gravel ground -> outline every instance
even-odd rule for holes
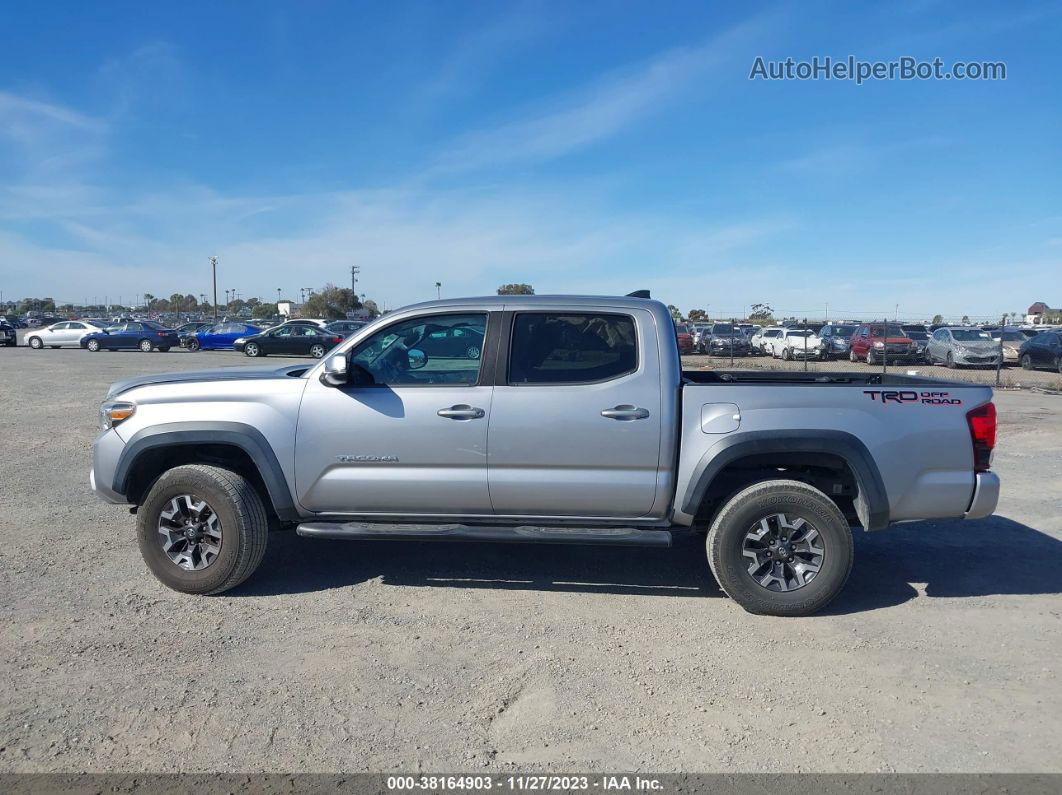
[[[98,403],[112,379],[144,372],[248,363],[239,354],[38,352],[0,348],[0,436],[5,442],[0,471],[0,772],[145,771],[431,771],[528,769],[694,771],[1062,771],[1062,456],[1062,398],[1017,391],[998,395],[1001,429],[995,467],[1005,482],[998,516],[983,521],[909,524],[857,538],[856,567],[845,591],[825,615],[803,619],[754,618],[723,597],[708,572],[702,546],[688,541],[666,550],[307,540],[286,531],[273,534],[263,567],[249,582],[224,597],[190,598],[164,589],[141,563],[127,510],[96,501],[86,485]]]

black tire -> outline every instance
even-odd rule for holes
[[[1022,356],[1020,361],[1022,369],[1027,370],[1033,370],[1033,364],[1031,358],[1028,354]]]
[[[246,343],[243,351],[246,356],[253,358],[259,356],[261,352],[259,345],[256,343],[250,342],[252,343]]]
[[[841,591],[851,571],[854,545],[850,528],[838,507],[822,492],[800,481],[778,479],[760,482],[747,487],[732,497],[717,514],[707,535],[706,546],[711,571],[725,593],[750,613],[777,616],[803,616],[812,614],[823,608]],[[742,555],[746,534],[763,519],[781,513],[802,519],[817,530],[823,551],[820,570],[803,585],[788,591],[772,590],[760,584],[748,571],[749,558]]]
[[[784,347],[782,351],[781,357],[783,361],[788,361],[792,359],[792,355],[791,351],[788,347]]]
[[[201,345],[197,339],[193,338],[188,343],[188,350],[192,352],[197,352],[201,349]]]
[[[43,342],[39,337],[31,336],[27,341],[30,348],[34,350],[39,350],[43,349]]]
[[[101,348],[101,343],[97,340],[93,339],[86,342],[86,348],[91,352],[98,352]]]
[[[318,343],[311,346],[309,352],[310,356],[316,359],[323,358],[326,352],[324,345]]]
[[[138,345],[139,350],[143,352],[151,352],[154,346],[150,340],[146,339],[142,339]]]
[[[879,364],[875,357],[872,349],[868,349],[866,356],[866,363],[869,365],[874,365]]]
[[[952,353],[949,351],[946,355],[946,359],[945,363],[947,368],[952,369],[956,369],[957,366],[954,360]]]
[[[859,359],[857,355],[854,351],[849,351],[849,361],[852,363],[858,363]]]
[[[264,556],[268,534],[268,520],[261,498],[249,480],[230,470],[210,465],[192,464],[176,467],[167,471],[154,483],[137,513],[137,534],[141,554],[149,568],[159,581],[171,589],[190,594],[216,594],[232,589],[244,581],[256,570]],[[192,494],[207,502],[216,514],[221,527],[222,539],[218,556],[202,570],[183,570],[164,553],[158,529],[161,514],[171,499],[183,494]]]
[[[17,339],[6,340],[5,345],[8,347],[16,347],[17,345]]]

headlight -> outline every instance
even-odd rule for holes
[[[884,348],[885,346],[883,342],[879,341],[875,341],[873,344],[874,349],[875,348]]]
[[[234,342],[234,344],[240,344],[245,343],[246,339],[242,337],[241,338],[237,338]]]
[[[136,408],[135,404],[129,402],[117,401],[105,401],[100,408],[100,426],[101,430],[109,430],[134,415]]]

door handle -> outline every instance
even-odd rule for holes
[[[623,421],[629,421],[648,418],[651,414],[647,409],[633,406],[634,405],[622,404],[609,409],[602,410],[600,413],[602,417]]]
[[[458,404],[447,408],[440,409],[436,412],[438,416],[457,420],[465,420],[476,419],[484,417],[485,413],[483,409],[465,404]]]

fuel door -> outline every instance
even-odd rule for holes
[[[740,411],[738,405],[731,403],[709,403],[702,405],[701,414],[701,431],[706,434],[724,434],[732,432],[738,429],[740,424]]]

